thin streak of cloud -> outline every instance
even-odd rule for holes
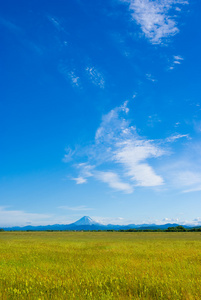
[[[10,31],[16,34],[20,34],[20,35],[24,34],[24,33],[23,29],[12,22],[1,17],[0,18],[0,24],[2,25]]]
[[[177,135],[173,135],[165,139],[167,140],[164,141],[169,142],[173,142],[178,140],[182,138],[185,138],[190,139],[189,134],[182,134],[184,135],[180,134],[175,134]]]
[[[189,189],[182,191],[182,193],[189,193],[201,191],[201,185],[198,187],[197,187]]]
[[[65,32],[65,30],[63,26],[62,26],[60,21],[55,17],[51,16],[46,17],[48,18],[48,19],[58,31],[62,31]]]

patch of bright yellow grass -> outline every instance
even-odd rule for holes
[[[173,300],[186,299],[201,299],[201,233],[148,233],[104,232],[0,232],[0,299],[55,299],[107,299],[169,299]]]

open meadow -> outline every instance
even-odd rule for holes
[[[145,232],[130,233],[126,232],[0,232],[0,299],[90,299],[178,299],[201,299],[201,233]]]

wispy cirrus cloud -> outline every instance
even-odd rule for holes
[[[169,37],[173,36],[179,32],[178,24],[176,20],[176,13],[179,13],[181,9],[178,7],[182,5],[188,4],[188,1],[182,0],[122,0],[120,1],[129,3],[129,9],[131,12],[132,19],[136,21],[136,23],[140,25],[141,29],[145,36],[153,44],[161,44],[164,40],[169,38]],[[174,9],[174,14],[171,14],[170,11]]]
[[[173,56],[173,60],[171,66],[170,65],[169,69],[172,70],[174,69],[176,65],[180,65],[184,59],[182,56],[176,55],[177,56]]]
[[[80,83],[80,78],[77,76],[76,75],[74,71],[71,71],[67,73],[67,76],[70,80],[73,86],[77,86],[77,88],[80,84],[79,81]]]
[[[201,191],[201,183],[199,186],[191,188],[184,190],[183,189],[183,193],[188,193],[197,192]]]
[[[187,138],[187,142],[182,152],[179,156],[174,157],[168,161],[168,163],[164,164],[160,170],[165,176],[167,183],[167,185],[173,189],[177,190],[181,193],[189,193],[194,192],[201,191],[201,169],[200,149],[201,149],[200,145],[196,145],[196,143],[186,135],[181,136],[181,138]],[[176,138],[173,142],[178,140]]]
[[[69,69],[69,67],[62,63],[58,67],[59,72],[61,73],[68,82],[70,82],[73,87],[80,87],[80,77],[78,76],[77,75],[75,70]]]
[[[162,177],[158,176],[150,165],[146,161],[150,158],[156,158],[165,154],[165,152],[159,145],[153,141],[142,138],[138,135],[135,127],[131,126],[128,121],[124,118],[122,114],[126,115],[129,111],[126,101],[123,105],[113,110],[108,114],[104,116],[101,124],[96,133],[96,144],[100,147],[105,147],[107,144],[107,151],[104,153],[108,153],[109,155],[108,159],[112,161],[114,164],[123,168],[123,173],[125,177],[129,178],[130,182],[134,186],[155,186],[162,185],[163,181]]]
[[[64,156],[63,160],[64,162],[68,162],[72,160],[73,158],[74,153],[75,155],[75,150],[72,150],[72,149],[68,147],[68,148],[65,149],[66,153]]]
[[[103,116],[102,121],[96,132],[94,143],[83,151],[83,155],[88,157],[86,162],[77,164],[79,176],[73,179],[78,184],[86,183],[88,178],[91,177],[104,183],[107,183],[109,187],[117,191],[121,191],[125,193],[132,193],[135,187],[154,187],[163,185],[164,183],[162,176],[158,175],[152,166],[148,161],[150,159],[156,159],[166,154],[166,150],[161,147],[161,141],[155,141],[146,139],[139,136],[135,127],[130,125],[129,121],[125,118],[129,112],[128,103],[127,101],[120,106],[112,110],[107,114]]]
[[[24,35],[24,33],[23,29],[12,22],[8,20],[1,17],[0,18],[0,25],[4,26],[6,28],[10,31],[16,34]]]
[[[87,74],[91,81],[94,85],[98,86],[103,89],[105,86],[105,81],[102,74],[94,67],[92,66],[88,67],[86,69]]]
[[[189,142],[191,139],[188,134],[181,134],[177,132],[166,138],[151,140],[140,136],[137,132],[136,127],[131,125],[127,118],[129,111],[127,100],[121,105],[113,109],[108,113],[103,116],[100,125],[96,131],[94,142],[89,146],[81,150],[73,151],[68,150],[67,159],[69,155],[72,161],[77,155],[78,159],[85,157],[84,162],[78,163],[76,165],[78,176],[71,178],[78,184],[83,184],[88,182],[89,178],[93,178],[106,184],[114,190],[129,194],[133,192],[136,188],[151,188],[163,186],[165,183],[184,192],[184,186],[189,186],[189,190],[185,188],[186,192],[195,188],[199,188],[201,184],[198,187],[199,181],[187,185],[180,175],[188,169],[184,167],[184,162],[175,165],[171,163],[171,159],[167,159],[170,163],[161,164],[157,172],[153,162],[164,156],[168,157],[173,154],[170,148],[170,144],[177,142],[180,140],[185,139]]]
[[[187,193],[201,191],[201,170],[200,172],[192,170],[190,170],[186,169],[188,170],[178,172],[177,176],[178,184],[182,187],[182,191],[183,193]]]
[[[23,47],[32,51],[40,55],[44,52],[43,51],[42,47],[37,44],[32,40],[31,41],[30,36],[27,35],[26,29],[19,26],[9,20],[0,17],[0,26],[2,26],[7,29],[7,31],[14,35]]]
[[[52,16],[48,16],[48,19],[58,31],[64,31],[65,33],[65,30],[63,26],[61,25],[61,21],[58,20],[58,18]]]
[[[171,136],[165,139],[167,140],[164,141],[169,142],[173,142],[182,138],[185,138],[190,139],[189,134],[175,134]]]
[[[146,76],[147,80],[154,82],[158,81],[151,75],[153,74],[147,73]]]

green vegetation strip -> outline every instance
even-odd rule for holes
[[[0,237],[0,299],[71,299],[146,299],[193,299],[201,299],[201,234],[197,232],[100,232],[1,232]]]

